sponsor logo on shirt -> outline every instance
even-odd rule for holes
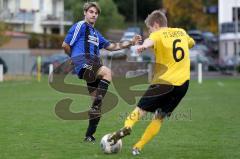
[[[99,41],[98,37],[96,37],[89,35],[88,38],[88,42],[89,42],[97,46],[99,46]]]

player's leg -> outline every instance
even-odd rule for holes
[[[86,132],[84,141],[93,142],[95,141],[94,133],[96,132],[97,127],[101,117],[102,116],[92,117],[92,114],[89,114],[89,124]],[[95,80],[97,81],[91,83],[87,83],[89,94],[90,94],[92,98],[92,102],[95,99],[96,95],[96,90],[100,81],[100,79]]]
[[[147,112],[144,110],[138,107],[136,107],[129,115],[126,119],[124,125],[124,127],[132,129],[132,128],[137,121],[144,116]]]
[[[144,146],[146,144],[156,135],[157,135],[160,130],[163,120],[164,117],[169,116],[171,115],[174,110],[178,105],[182,99],[185,95],[187,91],[188,87],[188,81],[181,86],[173,86],[175,87],[171,91],[166,94],[162,95],[158,97],[158,103],[163,103],[159,105],[159,109],[157,109],[151,122],[146,129],[140,140],[133,146],[133,152],[132,150],[133,155],[138,155]]]
[[[96,90],[96,95],[91,108],[93,111],[98,110],[100,110],[101,109],[102,101],[107,92],[108,88],[108,86],[109,86],[112,79],[111,72],[111,70],[105,66],[101,66],[97,72],[97,77],[101,78],[100,79],[99,84],[98,82],[98,86]]]
[[[144,133],[140,139],[133,147],[133,152],[132,150],[133,155],[138,155],[144,146],[146,144],[155,136],[157,135],[160,130],[163,120],[163,118],[157,114],[155,112],[155,114],[152,120],[146,129]]]
[[[98,57],[94,57],[86,60],[81,61],[82,68],[79,68],[79,71],[78,75],[80,79],[84,79],[87,83],[89,93],[92,97],[93,101],[91,107],[89,111],[89,124],[85,135],[86,135],[84,140],[87,141],[95,141],[95,139],[93,135],[96,131],[99,122],[101,117],[101,109],[102,99],[105,95],[106,93],[111,80],[111,70],[104,66],[102,66],[101,62]],[[83,58],[82,58],[80,59],[85,59]]]
[[[111,144],[115,144],[119,139],[124,137],[130,134],[131,130],[133,126],[140,118],[146,114],[146,112],[155,112],[155,108],[156,109],[154,105],[158,99],[159,89],[157,85],[151,85],[140,100],[137,107],[136,108],[127,118],[125,121],[124,127],[116,132],[115,132],[110,136],[109,141],[113,143]]]
[[[91,70],[91,73],[86,73],[86,75],[90,76],[94,76],[94,78],[99,77],[93,82],[87,82],[89,92],[93,98],[92,97],[93,101],[90,111],[89,109],[89,123],[85,139],[88,140],[88,138],[91,142],[91,140],[95,141],[95,139],[93,136],[94,132],[95,133],[101,117],[101,109],[102,101],[104,97],[107,92],[111,79],[111,70],[104,66],[100,66],[100,68],[94,68],[92,72]]]
[[[115,132],[109,137],[108,141],[113,143],[112,144],[118,143],[117,142],[118,140],[128,135],[130,135],[132,128],[136,122],[146,114],[146,111],[145,111],[138,107],[136,107],[126,119],[125,122],[124,127],[119,130]]]

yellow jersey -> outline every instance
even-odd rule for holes
[[[153,41],[154,43],[155,64],[153,77],[152,84],[170,84],[175,86],[179,86],[181,85],[186,81],[190,79],[190,67],[189,48],[193,47],[195,43],[193,39],[188,35],[184,29],[178,28],[163,28],[150,34],[149,39]]]

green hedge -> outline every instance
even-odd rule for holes
[[[53,35],[43,34],[30,33],[29,43],[29,47],[32,48],[36,48],[53,49],[60,49],[63,41],[64,40],[64,36],[52,34]]]

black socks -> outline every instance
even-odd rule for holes
[[[101,109],[102,101],[107,92],[108,88],[108,87],[110,83],[108,80],[102,79],[99,83],[96,92],[96,96],[94,100],[91,108],[89,112],[89,125],[86,133],[86,137],[88,136],[92,136],[96,131],[97,127],[101,117]]]
[[[98,124],[100,120],[100,116],[97,117],[92,119],[89,119],[89,125],[86,133],[86,137],[92,137],[93,135],[96,131]]]
[[[96,96],[93,102],[92,107],[93,108],[100,108],[102,103],[102,101],[107,92],[108,88],[108,87],[110,83],[108,80],[103,79],[101,80],[100,81],[98,85],[98,87],[96,91]]]

